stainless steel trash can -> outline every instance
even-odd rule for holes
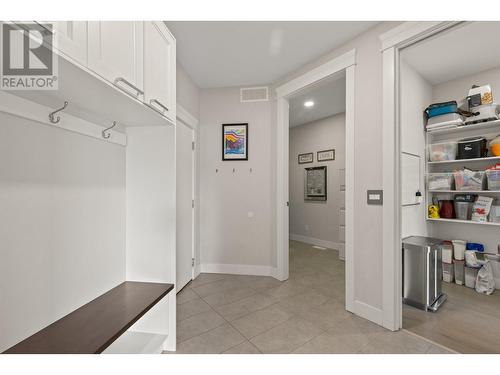
[[[403,303],[425,310],[436,311],[446,299],[446,295],[442,293],[441,283],[442,279],[441,246],[442,240],[433,238],[418,236],[412,236],[403,239]]]

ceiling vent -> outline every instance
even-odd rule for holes
[[[267,87],[263,87],[241,88],[240,91],[240,98],[242,103],[253,102],[268,101],[268,87],[266,86]]]

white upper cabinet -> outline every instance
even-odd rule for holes
[[[143,60],[144,56],[143,41],[143,22],[121,21],[88,21],[88,67],[96,73],[114,84],[121,89],[134,96],[139,98],[143,93],[144,89],[143,84]]]
[[[83,21],[52,21],[54,35],[56,42],[56,48],[72,59],[85,66],[87,65],[87,22]]]
[[[155,21],[146,21],[144,25],[144,79],[145,103],[171,120],[175,121],[176,69],[176,41],[163,22]]]

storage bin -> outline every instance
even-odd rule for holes
[[[441,247],[442,247],[442,262],[445,263],[452,264],[453,258],[453,246],[451,242],[449,241],[444,241]]]
[[[458,141],[458,159],[468,159],[481,158],[486,157],[488,153],[487,142],[486,138],[482,137],[476,137],[474,138],[469,138]]]
[[[466,241],[460,240],[452,240],[453,247],[453,251],[454,259],[462,261],[463,259],[464,261],[466,245]]]
[[[443,274],[443,281],[449,283],[455,282],[454,281],[454,267],[453,263],[448,263],[442,262]]]
[[[429,161],[433,162],[440,161],[455,160],[457,153],[457,141],[449,141],[451,142],[446,142],[433,144],[429,145]]]
[[[453,172],[454,179],[456,190],[463,191],[479,190],[483,190],[485,186],[485,179],[486,175],[484,171],[460,170],[462,171],[457,171]]]
[[[465,286],[471,288],[475,288],[476,280],[479,269],[480,268],[466,267],[465,268]]]
[[[464,285],[465,273],[464,267],[465,265],[465,261],[463,260],[455,260],[453,261],[454,269],[455,283],[459,285]]]
[[[500,190],[500,170],[488,170],[484,173],[486,173],[488,186],[488,190]]]
[[[460,220],[470,220],[471,214],[472,204],[468,202],[460,202],[454,201],[456,218]]]
[[[449,114],[445,114],[432,117],[427,120],[427,127],[430,127],[439,126],[439,124],[443,124],[444,125],[450,123],[456,123],[463,122],[461,116],[457,113],[447,113]]]
[[[489,221],[491,222],[500,223],[500,206],[498,205],[492,205],[491,210],[490,208]]]
[[[428,190],[452,190],[453,186],[454,177],[453,179],[453,173],[428,173],[427,178]]]

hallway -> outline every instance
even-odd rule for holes
[[[215,274],[202,274],[185,287],[177,296],[177,334],[178,340],[177,353],[447,353],[445,349],[403,331],[394,333],[344,311],[344,262],[340,261],[336,250],[318,250],[307,244],[295,241],[290,241],[290,278],[283,283],[271,277]]]

